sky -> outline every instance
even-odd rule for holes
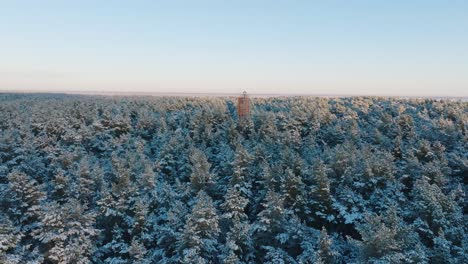
[[[421,96],[468,96],[468,1],[399,0],[387,1],[382,0],[304,1],[287,0],[213,1],[152,1],[86,0],[74,1],[0,0],[0,90],[118,92],[185,93],[239,93],[245,90],[254,94],[380,95]]]

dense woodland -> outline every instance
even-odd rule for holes
[[[237,120],[235,98],[146,97],[118,97],[41,94],[0,94],[0,263],[325,263],[468,263],[467,210],[465,199],[468,176],[468,102],[452,100],[375,98],[371,97],[337,98],[293,97],[289,98],[252,98],[251,118]]]

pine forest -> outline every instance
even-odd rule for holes
[[[251,98],[250,115],[238,118],[236,97],[143,97],[2,93],[0,99],[0,263],[228,263],[468,263],[467,206],[465,199],[468,177],[468,102],[463,100],[368,97],[263,97]]]

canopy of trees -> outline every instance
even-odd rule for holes
[[[238,120],[234,98],[145,97],[115,97],[48,94],[0,94],[0,263],[334,263],[468,263],[467,210],[465,199],[468,176],[468,102],[452,100],[375,98],[371,97],[339,98],[292,97],[288,98],[253,98],[251,118]]]

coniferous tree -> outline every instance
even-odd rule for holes
[[[410,205],[413,209],[410,214],[414,220],[414,224],[423,244],[430,247],[435,243],[446,246],[450,245],[450,255],[463,258],[462,248],[466,247],[466,236],[464,230],[462,210],[454,200],[454,196],[446,196],[436,184],[431,184],[424,178],[415,183],[413,198],[414,202]],[[434,248],[432,254],[436,254],[438,249]]]
[[[325,228],[322,228],[322,230],[320,234],[318,245],[318,249],[316,253],[316,262],[318,263],[331,264],[335,263],[335,257],[336,253],[332,248],[332,239],[329,237]]]
[[[281,196],[273,191],[269,191],[266,196],[263,205],[263,209],[257,216],[257,221],[253,223],[252,228],[254,244],[258,247],[262,247],[262,249],[267,249],[268,246],[272,249],[276,248],[276,246],[280,244],[277,239],[277,235],[281,234],[284,230],[284,224],[287,211],[284,207],[284,202]],[[259,255],[265,254],[264,250],[261,251],[257,249],[257,253],[257,258],[261,257]]]
[[[24,234],[16,227],[14,225],[3,213],[0,217],[0,262],[5,263],[19,263],[22,257],[19,253],[20,242]]]
[[[56,174],[52,181],[52,187],[53,189],[51,194],[51,198],[61,204],[65,203],[69,197],[70,193],[69,191],[70,189],[70,178],[64,174],[64,171],[60,170],[56,173]]]
[[[217,237],[220,231],[219,226],[219,218],[213,204],[212,200],[204,191],[200,191],[197,195],[196,199],[196,203],[187,219],[181,236],[178,242],[179,247],[180,260],[184,263],[188,261],[194,261],[197,263],[203,260],[205,262],[212,262],[216,260],[218,255],[219,246],[217,241]]]
[[[181,238],[184,227],[184,221],[180,221],[188,215],[189,211],[186,205],[179,201],[175,199],[172,203],[171,207],[163,215],[162,219],[158,219],[154,221],[158,223],[155,229],[155,233],[157,246],[155,251],[152,253],[154,260],[163,262],[173,262],[177,261],[179,255],[177,251],[178,247],[178,240]]]
[[[58,203],[49,203],[40,218],[40,223],[39,227],[34,233],[34,237],[41,242],[45,257],[53,263],[88,263],[94,250],[93,239],[97,234],[97,230],[94,228],[95,222],[95,216],[93,212],[87,211],[87,207],[83,205],[77,200],[73,199],[60,206]]]
[[[191,185],[195,192],[202,190],[209,193],[213,191],[213,187],[215,183],[214,176],[210,172],[211,165],[208,161],[205,154],[201,151],[197,149],[193,149],[191,155],[190,160],[192,167],[192,172],[190,178]]]
[[[252,175],[250,174],[249,167],[252,158],[245,148],[239,143],[237,143],[236,148],[234,155],[234,160],[232,165],[233,169],[233,174],[230,180],[230,185],[234,187],[239,189],[243,196],[247,198],[251,196],[251,181]]]
[[[399,262],[419,263],[427,261],[427,257],[422,250],[422,246],[419,242],[418,236],[409,226],[405,225],[397,214],[396,208],[392,208],[383,214],[379,215],[366,215],[363,223],[357,226],[357,228],[363,240],[358,242],[360,250],[361,261],[387,261],[392,263]]]
[[[90,205],[94,204],[98,196],[99,189],[99,185],[98,185],[101,180],[102,175],[102,171],[98,168],[91,165],[88,158],[83,158],[78,165],[77,171],[78,183],[78,191],[79,199],[84,202],[88,203]]]
[[[222,216],[222,218],[227,224],[227,235],[225,245],[224,254],[222,257],[226,262],[241,261],[247,261],[252,258],[251,252],[252,250],[252,244],[250,228],[248,221],[248,217],[245,212],[245,208],[248,202],[247,198],[243,197],[237,185],[229,188],[227,193],[225,202],[221,205],[225,212]]]
[[[2,195],[8,207],[7,211],[12,224],[15,226],[14,233],[14,241],[8,240],[5,242],[15,242],[16,248],[7,250],[9,251],[13,250],[13,263],[30,262],[40,262],[43,258],[39,251],[39,243],[33,238],[33,234],[37,229],[40,221],[39,219],[43,212],[42,204],[46,197],[43,186],[38,184],[35,180],[22,172],[14,171],[8,175],[8,187],[6,193]]]
[[[311,189],[311,199],[312,209],[318,222],[314,224],[322,225],[326,224],[330,222],[334,222],[335,218],[332,209],[332,199],[330,187],[330,181],[327,175],[327,166],[321,161],[317,161],[314,165],[313,169],[314,181],[314,185]]]
[[[38,218],[41,214],[41,203],[45,198],[45,193],[41,190],[42,186],[37,183],[34,179],[32,179],[27,175],[21,172],[13,172],[8,175],[9,189],[8,201],[10,205],[9,211],[15,224],[21,226],[21,229],[25,232],[30,232],[35,228]]]

